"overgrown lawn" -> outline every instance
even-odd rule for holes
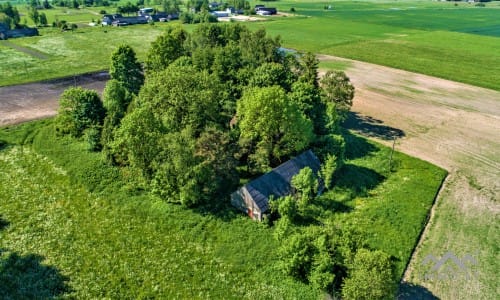
[[[127,176],[112,167],[103,165],[100,154],[87,152],[86,143],[55,135],[51,119],[0,130],[0,140],[6,141],[0,151],[0,225],[1,247],[0,262],[0,278],[7,278],[8,288],[0,291],[0,297],[28,297],[36,291],[49,296],[70,296],[80,298],[142,298],[158,296],[169,298],[284,298],[317,299],[322,293],[282,275],[277,266],[277,242],[273,239],[272,229],[251,220],[228,207],[224,211],[214,212],[207,209],[190,210],[163,202],[139,190],[127,188]],[[347,133],[348,160],[338,180],[336,189],[323,195],[329,206],[323,217],[333,219],[337,222],[356,224],[363,231],[370,246],[385,251],[394,257],[399,276],[406,265],[445,172],[430,164],[399,153],[395,154],[391,171],[388,164],[391,149]],[[30,278],[25,285],[18,286],[16,280]],[[7,277],[6,270],[15,275]],[[17,267],[25,264],[31,267]]]

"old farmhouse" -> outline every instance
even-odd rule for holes
[[[272,195],[276,198],[288,195],[292,192],[291,181],[292,177],[299,173],[300,170],[306,167],[311,168],[316,175],[320,169],[320,161],[312,151],[308,150],[284,163],[280,165],[271,171],[248,183],[231,194],[231,203],[237,208],[248,214],[252,219],[261,221],[269,207],[269,199]]]

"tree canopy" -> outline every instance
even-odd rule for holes
[[[97,126],[102,125],[102,122],[105,116],[105,110],[98,94],[92,90],[88,90],[77,87],[68,89],[63,93],[59,101],[59,107],[57,121],[57,127],[60,132],[64,133],[68,133],[74,136],[80,136],[83,134],[84,130],[92,126]]]
[[[289,100],[284,90],[278,86],[258,88],[249,88],[237,104],[237,115],[240,132],[240,145],[249,156],[250,162],[259,170],[265,171],[271,165],[281,161],[285,157],[298,152],[304,149],[310,144],[313,139],[313,127],[311,121],[301,112],[296,104]]]
[[[136,55],[134,51],[130,46],[126,45],[120,45],[117,49],[111,56],[111,64],[109,72],[112,79],[114,79],[121,83],[130,93],[134,94],[138,94],[141,87],[144,82],[144,77],[141,64],[137,60]]]

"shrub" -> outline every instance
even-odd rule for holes
[[[99,97],[96,91],[79,88],[70,88],[63,93],[60,100],[60,105],[58,113],[56,130],[62,133],[68,133],[76,137],[81,136],[84,130],[93,126],[102,124],[105,114],[105,110]]]
[[[97,151],[101,150],[102,147],[100,142],[101,138],[101,128],[98,126],[91,126],[90,128],[86,129],[84,133],[85,139],[87,141],[88,145],[88,150],[91,151]]]

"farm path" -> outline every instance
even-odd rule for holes
[[[80,86],[84,88],[97,90],[101,93],[104,88],[106,82],[109,77],[106,73],[94,73],[60,79],[12,86],[0,87],[0,126],[16,124],[32,120],[53,116],[56,114],[58,107],[58,99],[65,89],[74,86]]]
[[[38,59],[44,60],[49,58],[49,56],[39,51],[35,50],[31,48],[21,46],[10,42],[5,40],[0,40],[0,44],[18,51],[22,52]]]
[[[500,92],[377,65],[330,56],[320,55],[319,60],[348,61],[350,66],[346,71],[356,89],[351,115],[346,125],[351,129],[391,147],[394,135],[398,138],[396,144],[397,150],[422,159],[446,169],[449,173],[433,209],[429,223],[423,234],[404,277],[405,281],[424,288],[442,299],[493,299],[498,293],[498,286],[495,280],[499,268],[497,244],[500,239],[499,225],[500,200]],[[425,281],[422,276],[427,270],[422,264],[422,259],[430,253],[438,257],[444,255],[448,250],[460,257],[466,254],[477,255],[479,274],[475,280],[458,279],[454,281]],[[409,295],[400,299],[411,299],[416,295]]]

